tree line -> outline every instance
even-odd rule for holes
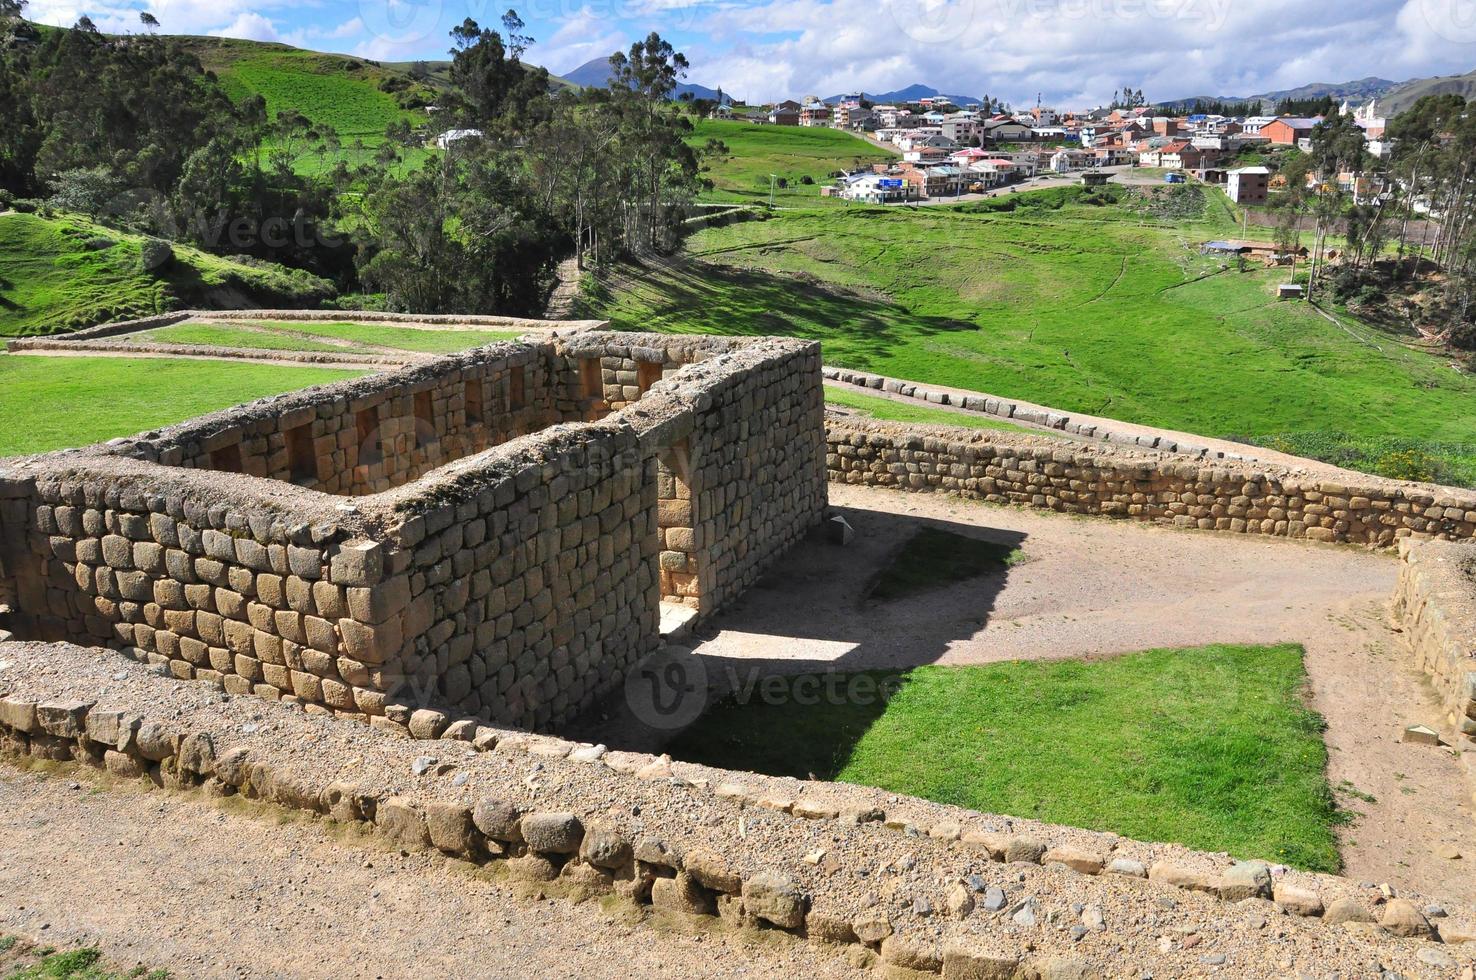
[[[702,185],[699,151],[688,145],[692,122],[671,96],[688,69],[686,59],[655,32],[613,57],[609,88],[551,91],[547,72],[519,60],[532,42],[515,11],[507,11],[499,33],[468,19],[452,31],[450,85],[440,95],[432,133],[415,133],[407,123],[392,124],[377,151],[342,146],[337,133],[292,110],[270,117],[260,97],[235,102],[179,41],[151,33],[105,36],[86,17],[67,30],[38,28],[22,19],[26,0],[0,0],[0,195],[90,215],[105,223],[226,253],[253,255],[327,276],[345,293],[374,292],[391,308],[427,312],[539,312],[560,258],[573,255],[581,265],[674,248],[685,209]],[[427,149],[426,138],[443,134],[439,150]]]
[[[1459,95],[1426,96],[1390,122],[1385,137],[1394,150],[1386,162],[1371,156],[1364,133],[1351,117],[1334,112],[1312,130],[1310,154],[1292,154],[1280,172],[1287,185],[1276,241],[1285,250],[1294,250],[1300,245],[1302,215],[1312,215],[1314,225],[1309,250],[1309,298],[1329,290],[1336,300],[1377,300],[1388,286],[1437,269],[1441,275],[1422,279],[1438,297],[1432,313],[1446,324],[1446,338],[1456,346],[1476,350],[1476,168],[1476,111]],[[1437,231],[1432,241],[1414,240],[1414,231],[1429,224]],[[1341,254],[1334,265],[1329,242],[1332,235],[1342,235]]]

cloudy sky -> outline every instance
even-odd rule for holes
[[[1245,95],[1318,81],[1337,82],[1374,75],[1395,80],[1476,70],[1476,0],[1343,0],[1336,4],[1298,0],[529,0],[514,2],[537,41],[527,58],[562,73],[657,30],[689,56],[691,81],[717,86],[752,101],[856,91],[877,92],[921,82],[951,94],[996,96],[1023,106],[1041,95],[1051,103],[1075,106],[1101,103],[1126,82],[1155,101],[1200,94]],[[467,16],[494,27],[510,0],[32,0],[29,17],[64,26],[86,13],[104,30],[137,30],[139,10],[151,11],[169,33],[213,34],[267,40],[388,60],[444,58],[449,29]]]

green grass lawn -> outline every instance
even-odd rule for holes
[[[522,335],[523,331],[495,330],[444,330],[396,327],[392,325],[315,322],[280,322],[272,326],[316,335],[422,353],[449,353],[500,341],[512,340]]]
[[[183,323],[149,331],[139,337],[153,342],[289,351],[348,353],[378,353],[380,348],[427,353],[449,353],[521,336],[518,331],[420,329],[381,325],[329,322],[260,321],[247,327],[230,323]],[[326,339],[314,340],[294,334],[308,334]],[[332,344],[329,339],[343,342]]]
[[[313,341],[277,331],[260,331],[244,329],[231,325],[186,322],[144,332],[124,339],[155,343],[194,346],[209,346],[267,350],[345,353],[369,353],[368,349]]]
[[[964,428],[1029,434],[1052,438],[1065,438],[1048,431],[1032,429],[996,419],[989,416],[967,412],[956,412],[915,403],[898,401],[860,393],[856,390],[827,385],[825,389],[825,400],[827,404],[848,408],[880,421],[950,426]]]
[[[183,359],[55,357],[10,355],[0,357],[0,457],[86,445],[151,429],[266,396],[356,376],[362,372]]]
[[[111,230],[74,216],[49,218],[32,214],[0,214],[0,337],[48,334],[192,306],[238,306],[252,304],[312,307],[334,294],[332,284],[307,273],[267,264],[243,264],[176,243],[173,263],[158,271],[143,271],[139,260],[143,238]]]
[[[702,230],[688,239],[685,261],[623,268],[607,294],[590,297],[589,315],[609,318],[617,328],[710,333],[786,334],[821,340],[830,364],[1015,397],[1063,409],[1217,436],[1250,438],[1340,432],[1356,440],[1399,438],[1446,445],[1444,479],[1476,482],[1476,379],[1371,327],[1332,324],[1307,304],[1276,302],[1274,289],[1286,270],[1237,271],[1197,252],[1202,241],[1235,233],[1234,218],[1216,189],[1191,218],[1125,190],[1111,191],[1122,203],[1085,205],[1081,189],[1065,188],[952,207],[811,209],[781,212],[769,220]]]
[[[1225,646],[1150,651],[1094,661],[1015,662],[975,667],[919,667],[900,675],[900,688],[885,704],[720,703],[669,747],[674,757],[718,766],[803,777],[808,773],[989,812],[1032,818],[1285,863],[1312,870],[1337,871],[1340,864],[1333,828],[1342,819],[1325,778],[1326,750],[1321,739],[1322,719],[1300,700],[1306,679],[1299,645]],[[899,675],[871,674],[879,684]]]
[[[757,125],[745,122],[697,119],[689,142],[700,149],[710,139],[723,140],[729,151],[728,157],[714,160],[705,176],[714,181],[714,188],[702,196],[704,200],[755,203],[769,201],[770,173],[784,178],[788,186],[774,191],[777,204],[820,203],[820,185],[830,183],[830,174],[896,156],[848,132],[825,128]],[[806,175],[814,182],[808,186],[801,181]]]

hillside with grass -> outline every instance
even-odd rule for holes
[[[333,284],[302,271],[240,258],[225,258],[179,244],[172,245],[172,259],[152,269],[143,261],[148,239],[106,228],[79,217],[12,213],[0,215],[0,336],[40,335],[67,331],[110,321],[151,315],[181,308],[228,309],[273,306],[298,308],[315,307],[334,295]]]
[[[308,51],[282,44],[210,37],[188,37],[180,40],[220,82],[235,102],[258,94],[265,100],[269,118],[283,111],[298,111],[317,125],[335,130],[345,145],[360,137],[369,146],[382,142],[387,125],[404,120],[416,125],[426,122],[425,106],[433,102],[438,86],[414,80],[408,72],[356,57]]]
[[[775,203],[789,204],[820,201],[820,189],[836,171],[849,170],[896,156],[848,132],[826,128],[756,125],[747,122],[697,119],[689,143],[700,149],[711,140],[721,140],[729,152],[708,160],[709,169],[704,175],[715,184],[703,199],[721,202],[768,202],[770,194],[770,174],[775,175]]]
[[[959,207],[895,208],[856,207],[782,211],[767,220],[702,230],[675,260],[624,267],[590,298],[588,314],[610,318],[619,328],[711,333],[790,334],[823,341],[827,363],[1014,397],[1060,408],[1220,437],[1240,438],[1392,476],[1476,484],[1476,379],[1420,348],[1417,339],[1377,330],[1340,311],[1276,301],[1275,286],[1287,278],[1286,269],[1246,268],[1198,253],[1202,241],[1239,232],[1222,194],[1187,188],[1094,194],[1071,189],[1024,194]]]

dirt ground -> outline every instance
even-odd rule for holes
[[[0,935],[18,935],[40,946],[99,946],[113,969],[167,969],[173,977],[487,977],[851,977],[859,974],[842,953],[767,932],[765,941],[649,914],[627,906],[602,907],[596,900],[577,904],[433,855],[390,850],[374,836],[335,838],[326,823],[292,819],[272,808],[141,789],[139,784],[114,783],[86,769],[53,776],[18,770],[6,761],[0,771]]]
[[[710,679],[753,669],[786,673],[1095,656],[1212,643],[1302,643],[1306,649],[1310,704],[1326,718],[1330,782],[1357,819],[1339,832],[1348,876],[1476,902],[1476,827],[1465,779],[1451,750],[1400,742],[1404,727],[1421,722],[1440,730],[1444,717],[1433,689],[1404,658],[1401,639],[1388,625],[1387,610],[1397,576],[1396,558],[1344,546],[1192,531],[999,507],[953,497],[831,485],[831,502],[857,529],[849,547],[810,540],[705,631],[696,652],[706,659]],[[967,581],[890,604],[860,602],[871,580],[921,524],[1017,545],[1026,560],[1002,575]],[[1442,845],[1453,845],[1464,855],[1456,860],[1436,854]]]

